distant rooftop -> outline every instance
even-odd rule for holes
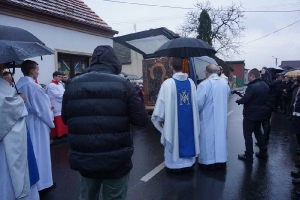
[[[282,61],[280,67],[283,68],[289,68],[296,69],[300,69],[300,60],[296,60],[292,61]]]

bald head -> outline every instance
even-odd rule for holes
[[[219,68],[215,65],[213,64],[209,64],[206,68],[207,73],[211,74],[216,73],[217,73]]]

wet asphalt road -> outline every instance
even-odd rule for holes
[[[245,149],[242,131],[242,106],[239,106],[234,102],[237,96],[233,95],[230,99],[228,111],[230,114],[228,117],[228,156],[227,169],[219,171],[204,171],[196,166],[193,171],[180,174],[168,174],[165,168],[160,171],[147,182],[139,180],[162,163],[164,162],[163,153],[163,146],[159,143],[160,139],[160,135],[152,125],[151,123],[145,128],[133,128],[135,151],[133,158],[133,168],[131,172],[128,188],[128,196],[127,200],[216,200],[220,199],[229,200],[279,200],[298,199],[295,191],[300,190],[300,186],[294,186],[291,181],[290,171],[296,169],[292,160],[295,155],[296,143],[295,137],[289,133],[290,122],[285,120],[285,117],[279,114],[273,115],[272,122],[272,127],[268,149],[269,157],[267,161],[255,159],[253,164],[243,162],[237,159],[237,155],[243,153]],[[68,145],[64,143],[51,148],[54,181],[57,183],[57,187],[41,197],[41,199],[50,200],[74,200],[78,199],[80,190],[79,185],[79,174],[69,168],[67,157]],[[258,151],[257,146],[254,151]]]

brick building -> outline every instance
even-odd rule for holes
[[[233,76],[236,76],[236,86],[239,87],[244,86],[245,67],[245,61],[227,61],[226,64],[230,66],[234,71],[233,72]]]

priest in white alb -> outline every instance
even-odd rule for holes
[[[60,138],[64,136],[64,135],[68,133],[68,127],[63,123],[61,115],[62,103],[63,95],[65,91],[65,90],[64,86],[60,83],[62,78],[62,74],[60,72],[56,71],[53,74],[53,79],[46,89],[46,92],[50,98],[51,103],[54,107],[53,111],[54,117],[54,121],[55,127],[51,129],[51,137],[55,137]]]
[[[195,83],[190,79],[189,79],[187,74],[182,73],[182,59],[178,58],[172,58],[171,64],[172,62],[173,77],[166,80],[161,86],[151,119],[154,125],[161,133],[161,142],[165,148],[164,150],[165,164],[169,172],[173,172],[175,173],[191,169],[195,163],[196,157],[199,153],[199,119]]]
[[[49,98],[41,86],[35,83],[35,81],[39,74],[39,66],[35,61],[27,60],[21,64],[21,70],[24,75],[25,76],[20,78],[16,85],[19,91],[26,96],[26,100],[25,104],[29,114],[26,117],[26,124],[30,134],[33,146],[33,149],[36,157],[40,180],[37,185],[39,191],[49,188],[54,187],[52,177],[52,173],[50,151],[50,128],[54,128],[53,119],[53,114],[50,107],[50,102]]]
[[[0,199],[7,200],[19,199],[24,200],[39,200],[39,195],[36,183],[39,181],[39,176],[31,141],[26,129],[25,117],[28,113],[24,103],[26,99],[22,94],[16,94],[16,90],[10,86],[10,83],[6,82],[4,79],[0,78],[0,111],[1,115],[0,122]]]
[[[228,153],[227,150],[227,135],[226,131],[227,127],[227,105],[230,94],[230,89],[226,80],[226,79],[219,77],[217,73],[218,71],[218,67],[212,64],[211,64],[206,67],[205,75],[206,73],[206,79],[199,84],[197,88],[197,101],[199,110],[200,120],[200,154],[198,158],[198,162],[203,169],[213,170],[218,168],[222,168],[226,167],[227,157]]]

